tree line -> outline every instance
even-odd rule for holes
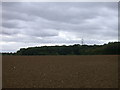
[[[34,47],[22,48],[15,53],[2,53],[2,55],[120,55],[120,42],[109,42],[108,44],[100,45],[83,45],[77,44],[66,46],[67,45],[57,46],[48,46]]]

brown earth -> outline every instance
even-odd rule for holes
[[[118,56],[116,55],[90,55],[86,56],[3,56],[2,59],[3,80],[2,82],[3,88],[117,88],[118,86]]]

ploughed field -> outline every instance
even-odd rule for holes
[[[3,56],[2,59],[3,81],[2,80],[3,88],[117,88],[118,86],[118,56],[116,55],[89,55],[83,56],[85,55],[81,56]]]

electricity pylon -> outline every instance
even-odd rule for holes
[[[84,45],[84,39],[82,37],[81,42],[81,44]]]

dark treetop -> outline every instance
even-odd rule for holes
[[[34,47],[22,48],[15,53],[2,53],[2,55],[120,55],[120,42],[109,42],[108,44],[100,45],[81,45],[77,44],[66,46],[67,45],[59,46],[48,46]]]

